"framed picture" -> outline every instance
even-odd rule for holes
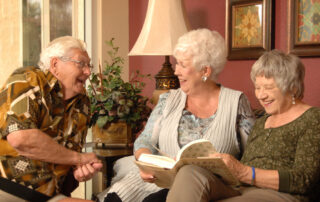
[[[320,56],[320,1],[310,0],[289,0],[288,7],[289,11],[288,20],[289,24],[288,31],[288,46],[289,52],[301,56],[310,56],[308,57],[316,56]]]
[[[274,16],[273,4],[273,0],[227,0],[226,11],[226,41],[228,52],[228,60],[256,59],[265,51],[271,50],[273,48],[274,40],[273,16]]]

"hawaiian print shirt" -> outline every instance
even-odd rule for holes
[[[65,177],[71,166],[54,164],[30,159],[19,155],[15,149],[9,145],[6,139],[7,135],[17,130],[34,129],[38,129],[50,136],[61,145],[69,149],[80,152],[86,137],[89,120],[89,100],[85,93],[79,95],[69,100],[64,101],[61,84],[49,71],[44,72],[38,68],[34,67],[25,67],[16,70],[9,78],[4,86],[0,91],[0,169],[2,177],[5,177],[50,196],[59,193]]]

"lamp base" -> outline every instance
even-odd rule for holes
[[[156,83],[156,89],[159,90],[163,90],[176,89],[180,87],[178,78],[174,75],[174,71],[170,62],[169,56],[165,56],[165,62],[162,67],[160,71],[155,75]]]
[[[169,56],[165,56],[165,62],[162,67],[160,71],[155,75],[156,83],[156,88],[153,93],[151,100],[151,103],[155,105],[157,104],[159,97],[159,95],[168,91],[171,89],[176,89],[180,87],[179,81],[177,77],[177,76],[174,75],[174,70],[172,69],[172,65],[171,65]]]

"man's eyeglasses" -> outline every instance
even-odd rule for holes
[[[66,57],[60,57],[61,60],[65,62],[68,61],[76,63],[79,68],[84,69],[86,67],[87,67],[91,70],[93,69],[93,65],[89,63],[84,63],[86,62],[76,60]]]

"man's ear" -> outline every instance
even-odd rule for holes
[[[57,76],[58,72],[57,70],[58,58],[54,57],[52,59],[51,57],[49,70],[53,75]]]

